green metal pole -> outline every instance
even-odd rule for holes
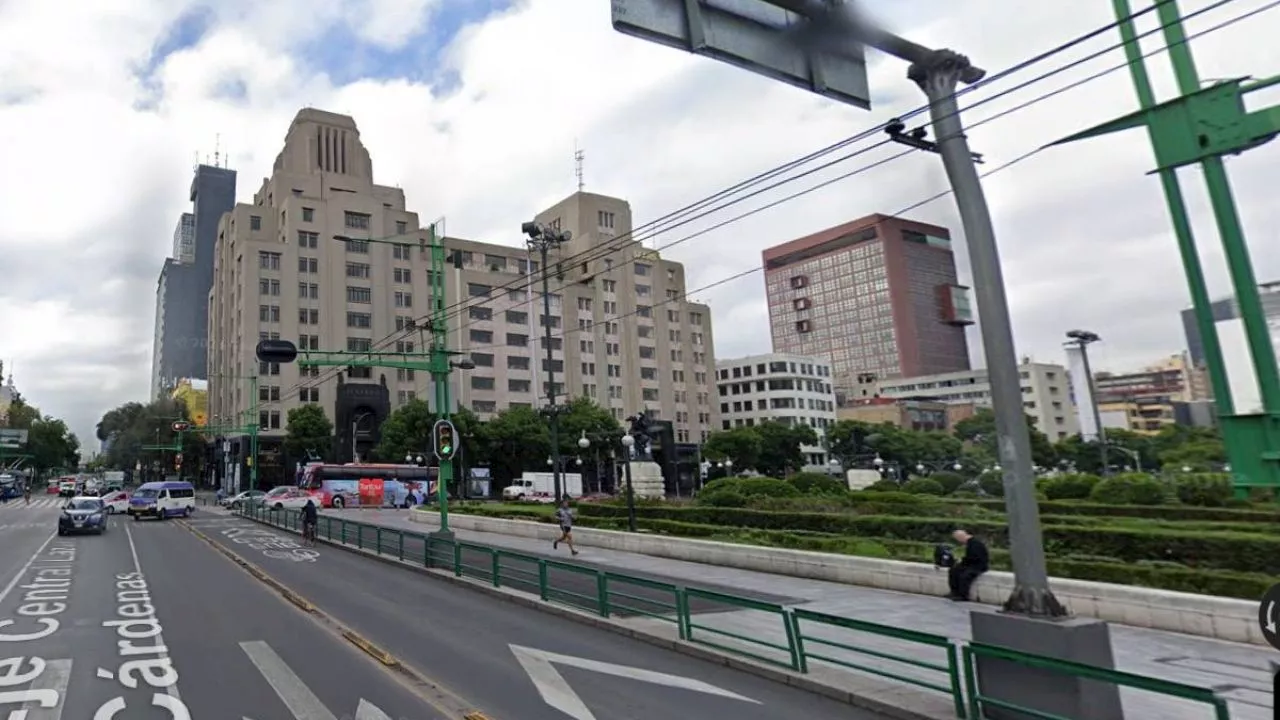
[[[431,290],[431,319],[432,342],[431,354],[432,376],[435,387],[434,392],[438,419],[445,420],[450,418],[448,383],[450,367],[447,349],[447,319],[444,312],[445,302],[444,282],[445,248],[434,223],[429,228],[431,239],[431,275],[429,279]],[[449,532],[448,517],[448,486],[453,478],[453,460],[449,459],[439,459],[437,494],[442,532]]]
[[[1228,265],[1255,369],[1264,411],[1280,412],[1280,374],[1257,288],[1257,282],[1227,174],[1221,157],[1215,156],[1200,161]],[[1182,24],[1176,0],[1168,0],[1158,5],[1157,13],[1161,22],[1180,91],[1185,95],[1201,91],[1200,80]]]
[[[1175,169],[1161,169],[1159,176],[1174,229],[1191,296],[1195,321],[1202,340],[1206,362],[1216,408],[1220,415],[1234,415],[1234,407],[1217,329],[1212,314],[1211,301],[1184,198]],[[1142,109],[1150,109],[1157,104],[1136,32],[1129,0],[1112,0],[1117,18],[1132,81]],[[1152,127],[1148,124],[1148,135],[1153,133]]]
[[[250,490],[258,490],[258,435],[260,420],[259,391],[258,387],[259,379],[257,375],[252,375],[250,379],[251,387],[251,417],[248,424],[250,440]]]

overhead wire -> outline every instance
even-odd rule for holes
[[[558,260],[560,267],[569,262],[580,262],[583,256],[607,257],[634,241],[627,239],[647,230],[651,231],[641,241],[685,225],[759,195],[886,145],[889,139],[855,151],[834,160],[707,210],[706,206],[736,192],[756,186],[777,176],[870,137],[883,130],[884,125],[877,125],[809,154],[754,176],[705,198],[636,228],[599,246]],[[662,250],[706,234],[819,189],[895,160],[911,152],[906,151],[830,179],[666,244],[654,250]],[[1117,21],[1070,40],[966,87],[956,93],[961,95],[1030,67],[1115,28],[1121,23]],[[1123,47],[1122,42],[1050,71],[969,105],[968,109],[999,99]],[[971,128],[1005,116],[1124,67],[1123,64],[970,125]],[[344,370],[338,366],[321,377],[306,376],[281,394],[282,399],[303,387],[317,387],[331,380]],[[491,297],[475,302],[461,301],[445,309],[447,319],[453,319],[471,308],[487,305],[495,299]],[[370,352],[376,352],[407,336],[413,330],[397,330],[372,344]],[[701,292],[760,269],[755,269],[660,302],[655,307],[686,298],[693,292]],[[495,290],[526,289],[542,277],[532,273]],[[1218,1],[1185,16],[1187,20],[1236,1],[1231,0]],[[927,104],[901,115],[899,119],[909,118],[929,110]],[[1215,30],[1266,10],[1268,6],[1210,29]],[[1158,8],[1154,5],[1125,18],[1134,20]],[[1140,34],[1138,39],[1163,30],[1162,26]],[[415,320],[419,326],[435,313],[430,312]],[[628,316],[624,315],[591,324],[587,328]],[[541,267],[539,273],[548,274],[553,272],[551,267]],[[556,290],[566,288],[570,283],[561,283]],[[637,258],[632,257],[622,264],[634,263]],[[694,211],[700,212],[693,217],[683,217]],[[481,349],[485,346],[471,346],[468,350]],[[945,192],[924,202],[945,196]],[[1187,38],[1203,36],[1204,31]]]

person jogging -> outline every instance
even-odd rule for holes
[[[557,539],[553,541],[553,549],[557,549],[560,542],[565,542],[570,548],[572,555],[576,556],[578,552],[574,546],[572,535],[573,512],[570,507],[568,499],[564,499],[555,514],[559,524],[561,532],[561,536]]]

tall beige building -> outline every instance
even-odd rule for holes
[[[240,204],[224,217],[220,230],[210,302],[210,415],[225,419],[250,410],[249,384],[221,377],[259,374],[260,421],[264,435],[283,434],[288,410],[302,403],[320,403],[332,419],[336,384],[323,369],[303,378],[297,365],[271,366],[257,362],[253,349],[260,338],[290,339],[304,349],[422,351],[425,337],[405,329],[413,320],[421,327],[430,313],[430,255],[417,247],[426,234],[399,189],[373,184],[371,161],[352,118],[307,108],[295,117],[273,171],[250,204]],[[677,442],[700,442],[719,425],[712,394],[714,355],[709,307],[684,301],[684,268],[624,239],[631,228],[630,206],[623,200],[579,192],[536,217],[573,231],[573,241],[552,252],[552,363],[559,402],[585,394],[620,417],[647,408],[658,418],[674,421]],[[444,280],[452,349],[470,354],[477,368],[453,373],[453,398],[485,419],[509,407],[546,405],[545,342],[538,260],[526,248],[445,237],[452,261],[446,265]],[[356,372],[353,382],[376,382],[385,375],[393,408],[417,396],[431,400],[429,376],[395,369]]]

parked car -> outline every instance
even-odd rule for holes
[[[234,509],[244,506],[253,506],[262,504],[264,497],[268,494],[256,489],[239,493],[233,496],[223,498],[219,503],[224,507]]]

